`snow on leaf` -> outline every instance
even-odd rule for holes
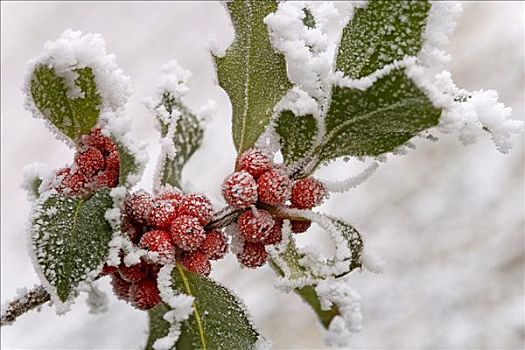
[[[287,76],[285,60],[281,54],[276,53],[272,47],[268,34],[267,26],[263,21],[266,16],[277,9],[277,1],[235,0],[226,3],[235,32],[235,39],[223,57],[215,57],[217,69],[218,82],[230,97],[233,112],[232,121],[232,134],[234,143],[238,153],[241,153],[255,144],[270,122],[275,104],[284,96],[291,86]]]
[[[227,289],[206,277],[186,271],[178,264],[172,273],[172,284],[176,292],[189,295],[194,297],[193,312],[189,319],[182,324],[181,333],[176,345],[176,349],[248,349],[253,348],[258,339],[259,335],[257,331],[251,323],[250,318],[242,302]]]
[[[431,101],[405,73],[404,69],[397,67],[375,81],[371,87],[364,91],[352,88],[334,86],[331,105],[326,117],[326,133],[322,145],[318,146],[316,151],[319,155],[321,161],[328,160],[343,156],[373,156],[392,151],[423,131],[438,124],[441,110],[434,107]]]
[[[292,111],[286,110],[281,112],[275,123],[275,130],[279,136],[283,156],[285,164],[291,164],[299,161],[309,154],[315,145],[317,130],[316,120],[313,115],[295,116]]]
[[[35,261],[35,268],[43,279],[43,283],[55,302],[59,304],[67,301],[75,292],[76,288],[80,283],[91,279],[90,273],[100,267],[107,257],[108,245],[112,235],[111,225],[104,218],[106,210],[111,207],[113,202],[108,189],[97,192],[89,199],[70,197],[58,194],[49,193],[45,196],[40,197],[32,216],[31,238]]]
[[[365,8],[356,8],[352,19],[344,29],[339,49],[337,54],[336,67],[352,79],[356,79],[364,77],[383,67],[407,56],[416,56],[422,47],[422,37],[425,27],[428,13],[431,7],[429,1],[382,1],[374,0],[369,2]]]
[[[145,349],[150,350],[154,350],[153,346],[157,340],[167,336],[170,327],[170,323],[164,319],[164,315],[171,310],[169,306],[164,303],[160,303],[159,305],[152,309],[148,311],[149,321],[149,332],[147,341]]]

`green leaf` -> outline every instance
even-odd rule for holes
[[[163,319],[165,313],[171,310],[169,306],[163,303],[148,311],[149,323],[149,332],[147,342],[145,348],[147,350],[153,350],[153,345],[157,339],[167,336],[170,328],[170,323]]]
[[[303,19],[303,23],[306,27],[311,28],[315,28],[316,26],[316,24],[315,17],[314,17],[309,9],[305,7],[303,10],[305,16]]]
[[[33,71],[30,83],[30,93],[36,107],[45,118],[61,132],[75,142],[80,135],[88,134],[96,124],[99,116],[99,107],[102,101],[97,89],[93,72],[91,68],[87,67],[74,69],[71,74],[75,73],[79,76],[74,80],[75,86],[81,91],[81,96],[72,98],[69,93],[71,88],[67,86],[64,78],[56,74],[55,70],[51,67],[43,65],[37,65]]]
[[[168,184],[182,189],[182,171],[185,165],[194,153],[198,150],[202,143],[204,131],[200,121],[180,100],[175,98],[171,92],[164,92],[162,98],[162,104],[173,120],[176,116],[173,114],[177,112],[181,114],[176,118],[176,123],[173,138],[173,143],[177,153],[173,159],[168,156],[163,160],[164,162],[161,180],[161,184]],[[161,133],[163,137],[167,136],[169,125],[158,118],[161,128]]]
[[[112,236],[111,226],[104,218],[106,210],[112,207],[113,201],[109,194],[109,189],[105,189],[96,193],[89,199],[70,197],[57,193],[46,198],[42,197],[33,214],[32,221],[32,244],[36,257],[39,270],[56,293],[62,302],[66,301],[80,282],[86,280],[87,274],[97,268],[105,261],[108,251],[108,244]]]
[[[296,116],[290,110],[284,110],[276,120],[275,129],[280,138],[281,150],[285,164],[292,164],[304,158],[313,149],[318,129],[316,121],[312,115]]]
[[[441,110],[434,107],[432,103],[428,98],[405,74],[403,69],[395,69],[385,76],[379,79],[366,91],[336,86],[333,87],[331,105],[325,120],[326,132],[322,145],[318,146],[316,151],[320,156],[320,161],[328,160],[343,156],[374,156],[391,151],[400,146],[422,131],[438,124]]]
[[[178,263],[172,274],[172,284],[176,292],[186,294],[194,297],[194,311],[187,321],[183,322],[181,329],[181,333],[175,348],[181,350],[190,349],[250,349],[254,347],[259,335],[251,323],[242,303],[225,288],[208,278],[186,271]]]
[[[337,277],[348,274],[355,269],[361,267],[361,257],[363,249],[363,243],[362,238],[359,232],[352,226],[344,221],[340,219],[329,216],[326,217],[331,220],[346,241],[348,246],[352,253],[352,257],[349,259],[349,268],[348,272],[338,275]]]
[[[128,177],[132,174],[136,174],[138,171],[140,166],[136,159],[134,154],[125,146],[116,139],[114,137],[114,140],[118,148],[120,165],[119,172],[119,185],[124,186],[128,186]]]
[[[362,78],[389,64],[402,59],[406,56],[415,56],[420,51],[422,44],[422,36],[426,23],[427,16],[431,6],[428,1],[382,1],[374,0],[368,2],[365,8],[356,8],[352,19],[348,25],[344,28],[341,42],[337,56],[336,67],[352,79]]]
[[[226,52],[225,57],[215,57],[218,79],[221,86],[229,95],[232,106],[232,130],[233,140],[238,153],[243,152],[254,145],[269,123],[276,103],[284,96],[292,85],[288,80],[284,56],[275,52],[272,47],[268,34],[267,27],[263,21],[266,16],[277,9],[277,1],[244,0],[235,0],[226,3],[235,31],[235,40]]]

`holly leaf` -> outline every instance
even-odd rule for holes
[[[356,8],[352,19],[344,29],[336,60],[336,69],[343,71],[345,75],[353,79],[358,79],[366,76],[397,60],[401,60],[406,56],[415,56],[422,48],[422,36],[431,4],[427,1],[384,1],[372,0],[363,8]]]
[[[369,88],[365,91],[344,87],[334,86],[332,93],[332,101],[325,120],[326,134],[321,145],[317,147],[316,153],[320,155],[320,161],[328,160],[343,156],[373,156],[392,151],[403,144],[422,131],[438,124],[441,110],[434,107],[430,100],[405,73],[403,68],[397,68],[378,80]]]
[[[106,210],[113,206],[113,201],[109,194],[109,189],[105,189],[96,193],[88,199],[71,197],[60,194],[54,194],[40,198],[32,217],[32,246],[36,257],[37,267],[49,285],[51,295],[57,295],[60,301],[65,302],[72,294],[77,286],[88,278],[88,274],[100,266],[105,261],[108,251],[108,244],[112,236],[111,226],[104,217]]]
[[[281,150],[285,164],[292,164],[302,159],[307,155],[308,155],[315,145],[315,141],[318,130],[315,118],[311,115],[299,116],[295,116],[293,112],[286,110],[281,112],[275,123],[275,130],[279,136],[281,146]]]
[[[129,186],[128,178],[133,174],[135,174],[139,171],[140,165],[137,161],[135,156],[129,149],[116,139],[114,137],[114,140],[117,145],[119,153],[120,168],[119,169],[119,184],[123,186]]]
[[[288,80],[284,56],[275,52],[269,39],[267,27],[263,21],[266,16],[277,9],[277,1],[235,0],[226,3],[235,31],[235,39],[223,57],[215,57],[219,84],[229,95],[232,106],[232,134],[234,143],[238,153],[241,153],[253,146],[270,122],[275,104],[284,96],[292,85]]]
[[[164,303],[161,303],[152,309],[148,310],[149,326],[149,332],[147,342],[145,348],[147,350],[154,350],[153,345],[157,339],[162,338],[168,335],[170,324],[163,318],[166,312],[170,311],[172,309]]]
[[[177,264],[172,273],[172,284],[175,293],[189,295],[194,297],[193,312],[189,319],[183,322],[181,326],[181,333],[177,341],[175,349],[183,350],[188,349],[249,349],[254,348],[259,336],[252,324],[242,303],[224,287],[204,276],[187,271]],[[167,328],[163,328],[162,332],[155,333],[163,336],[167,335]],[[148,343],[153,343],[155,339],[151,339]]]
[[[92,69],[88,67],[73,69],[70,74],[78,75],[74,81],[74,87],[68,86],[64,77],[58,75],[51,66],[43,65],[37,65],[34,70],[30,82],[30,94],[35,106],[45,119],[46,119],[62,133],[75,142],[80,135],[88,134],[98,121],[99,113],[99,107],[103,101],[98,93],[94,75]]]
[[[182,171],[185,165],[192,156],[200,147],[202,143],[204,132],[201,122],[191,110],[183,104],[181,100],[174,97],[173,93],[167,91],[162,94],[162,104],[169,115],[171,120],[175,120],[175,126],[172,138],[173,145],[177,153],[172,157],[167,153],[163,161],[161,179],[160,179],[162,185],[168,184],[182,189]],[[169,124],[157,115],[161,128],[161,136],[165,138],[169,130]]]

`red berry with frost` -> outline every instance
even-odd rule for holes
[[[111,275],[115,273],[117,273],[117,268],[114,266],[107,265],[106,262],[103,266],[101,273],[101,275]]]
[[[124,205],[125,214],[135,223],[143,226],[147,224],[148,218],[151,210],[153,206],[153,200],[151,196],[147,192],[140,190],[140,191],[130,194],[125,198]]]
[[[181,200],[183,199],[184,195],[183,193],[174,188],[164,188],[159,191],[159,192],[156,197],[156,199],[161,200],[168,200],[174,202],[177,206],[180,205]]]
[[[217,260],[222,258],[226,253],[228,247],[227,243],[226,238],[223,233],[217,230],[212,230],[208,232],[207,231],[205,239],[202,242],[200,248],[201,251],[206,254],[207,257],[212,260]]]
[[[291,231],[295,233],[301,233],[306,232],[311,225],[311,221],[305,220],[291,220]]]
[[[206,237],[204,229],[197,218],[190,216],[184,215],[178,217],[171,223],[170,230],[174,243],[180,248],[186,251],[191,251],[197,249],[205,238]]]
[[[313,178],[309,177],[295,181],[292,187],[291,201],[293,208],[305,209],[309,209],[321,204],[326,195],[326,191],[323,184],[319,181]]]
[[[59,171],[56,175],[62,178],[60,183],[57,189],[59,192],[63,192],[67,194],[78,194],[84,190],[87,184],[87,180],[85,176],[79,169],[73,170],[69,168],[64,168]]]
[[[119,173],[120,167],[120,158],[119,153],[118,151],[114,151],[109,154],[105,159],[105,169],[106,171],[110,171],[115,173]]]
[[[82,136],[80,140],[80,144],[83,145],[94,147],[98,149],[105,155],[107,155],[114,151],[118,151],[117,147],[111,139],[110,137],[103,135],[100,128],[94,128],[90,134]]]
[[[210,200],[203,195],[199,194],[190,194],[183,197],[181,201],[177,211],[179,215],[183,215],[190,216],[197,218],[202,226],[204,226],[210,222],[213,214],[213,208]]]
[[[267,259],[267,253],[264,244],[260,243],[245,242],[241,253],[237,254],[237,257],[240,263],[247,267],[253,268],[258,267],[264,265]]]
[[[127,215],[123,215],[122,217],[121,224],[121,230],[124,234],[128,236],[131,242],[136,243],[134,244],[138,243],[142,235],[142,228],[135,225]]]
[[[259,201],[271,205],[282,205],[288,198],[290,194],[291,181],[285,172],[279,169],[273,169],[262,174],[257,181]]]
[[[236,170],[244,170],[251,174],[252,176],[256,178],[265,172],[271,169],[273,165],[273,161],[267,153],[262,150],[258,148],[251,148],[246,151],[237,158]]]
[[[74,162],[80,171],[84,173],[87,177],[91,177],[105,167],[105,161],[104,157],[101,152],[97,148],[93,147],[86,147],[85,149],[76,153]]]
[[[206,254],[199,250],[189,252],[183,255],[180,261],[184,268],[192,272],[206,276],[210,275],[211,269],[211,264]]]
[[[142,261],[137,264],[129,266],[126,266],[123,262],[118,266],[118,270],[120,277],[126,281],[131,283],[135,283],[147,277],[149,270],[148,264]]]
[[[152,308],[161,302],[160,292],[159,292],[156,281],[153,279],[146,279],[132,285],[129,291],[130,298],[134,306],[139,309],[143,310],[147,310]]]
[[[168,229],[173,221],[177,216],[177,207],[172,201],[166,200],[154,200],[152,208],[149,214],[148,224],[156,228],[163,229]]]
[[[119,173],[108,169],[109,170],[105,170],[100,173],[94,178],[93,185],[96,188],[100,188],[107,187],[112,188],[117,186],[118,184],[119,177]]]
[[[242,169],[241,171],[235,172],[224,180],[222,188],[222,193],[227,203],[236,208],[245,208],[255,203],[258,197],[257,190],[257,184],[252,175]]]
[[[275,223],[271,215],[268,211],[264,210],[258,210],[254,212],[253,210],[248,210],[241,214],[238,218],[237,222],[239,231],[241,235],[246,241],[253,242],[263,242],[268,236],[271,230]]]
[[[282,238],[282,226],[283,222],[280,218],[279,220],[275,220],[275,224],[274,225],[270,231],[269,235],[266,237],[262,243],[265,245],[273,245],[281,242]]]
[[[162,230],[153,230],[145,233],[140,240],[140,245],[141,247],[150,251],[159,253],[159,258],[163,259],[168,261],[174,259],[175,247],[171,235],[169,232]]]
[[[120,275],[116,274],[112,274],[111,277],[111,282],[112,288],[115,294],[119,299],[127,301],[129,300],[129,292],[131,285],[132,284],[128,282],[121,278]]]

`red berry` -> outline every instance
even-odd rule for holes
[[[245,242],[243,248],[242,252],[237,255],[238,260],[245,266],[251,268],[258,267],[264,265],[267,259],[267,253],[263,244],[259,243]]]
[[[107,155],[114,151],[118,151],[117,146],[113,142],[110,137],[104,136],[99,128],[94,128],[90,134],[82,136],[80,140],[80,144],[83,145],[94,147],[98,149],[105,155]]]
[[[202,243],[201,242],[200,250],[205,253],[208,258],[212,260],[216,260],[220,259],[224,256],[226,252],[228,247],[227,243],[226,238],[223,233],[217,230],[213,230],[206,233],[206,236]]]
[[[241,214],[238,218],[238,229],[242,236],[246,241],[259,243],[264,241],[268,236],[271,230],[275,223],[271,215],[268,211],[264,210],[257,210],[254,214],[254,210],[248,210]]]
[[[184,215],[191,216],[197,218],[202,226],[204,226],[210,222],[213,214],[213,210],[211,202],[204,195],[196,194],[190,194],[183,197],[181,201],[177,211],[179,215]]]
[[[283,222],[280,218],[279,220],[275,220],[275,224],[274,225],[270,231],[269,235],[266,238],[262,243],[265,245],[272,245],[281,242],[282,238],[282,226]]]
[[[168,229],[173,220],[177,217],[176,205],[172,201],[164,200],[154,200],[152,209],[149,214],[148,224],[156,228],[163,229]]]
[[[302,179],[298,180],[293,184],[292,189],[291,201],[293,207],[301,209],[309,209],[322,203],[326,193],[324,186],[321,182],[313,178],[309,177]]]
[[[118,266],[118,270],[120,277],[126,281],[131,283],[135,283],[143,279],[148,275],[149,269],[148,264],[142,261],[136,265],[126,266],[123,262]]]
[[[138,243],[142,235],[142,228],[137,226],[133,224],[131,220],[128,216],[124,214],[122,217],[121,226],[121,231],[128,236],[132,243]]]
[[[257,184],[254,178],[247,171],[242,170],[234,173],[225,179],[222,188],[222,193],[227,203],[236,208],[245,208],[253,204],[257,201]]]
[[[58,192],[63,192],[67,194],[77,194],[84,191],[87,184],[87,180],[84,174],[78,169],[74,170],[74,171],[69,168],[64,168],[59,171],[56,175],[62,178],[60,184],[57,188]]]
[[[140,246],[150,251],[159,253],[159,257],[164,260],[171,260],[174,258],[175,248],[172,238],[169,232],[162,230],[153,230],[145,233],[140,240]]]
[[[106,157],[105,162],[105,169],[106,171],[110,171],[114,173],[119,173],[120,167],[120,159],[119,152],[117,151],[113,151],[115,152],[112,152]]]
[[[146,279],[132,285],[129,291],[130,298],[132,301],[133,305],[139,309],[144,310],[150,309],[152,308],[161,302],[160,292],[159,292],[156,281],[152,279]]]
[[[109,169],[106,169],[97,175],[94,179],[93,184],[95,188],[109,187],[110,188],[116,187],[118,185],[119,175],[118,171],[114,171]]]
[[[75,163],[80,171],[84,173],[88,177],[92,176],[105,167],[105,162],[104,157],[100,151],[96,148],[92,147],[86,147],[85,149],[76,153],[75,158]]]
[[[301,233],[306,232],[311,225],[311,222],[307,220],[291,220],[291,231],[295,233]]]
[[[128,282],[121,278],[120,275],[116,274],[112,274],[111,277],[111,284],[114,292],[117,297],[118,298],[127,301],[129,300],[129,292],[131,285],[132,284]]]
[[[117,272],[117,268],[114,266],[110,266],[106,264],[104,264],[101,273],[101,275],[109,275],[113,274]]]
[[[271,169],[273,164],[272,160],[268,154],[262,150],[257,148],[249,149],[239,156],[236,166],[236,170],[244,170],[251,174],[252,176],[256,178],[265,172]]]
[[[143,226],[147,224],[148,218],[151,210],[153,206],[153,201],[150,195],[142,190],[131,194],[127,196],[124,202],[124,206],[125,214],[135,223]]]
[[[177,217],[171,224],[170,230],[174,243],[180,248],[186,251],[191,251],[197,249],[205,238],[206,237],[205,232],[202,226],[199,222],[197,218],[185,215]]]
[[[271,205],[281,205],[287,200],[290,194],[291,181],[284,171],[279,169],[273,169],[261,175],[257,181],[259,201]]]
[[[174,188],[162,188],[158,193],[156,197],[156,199],[163,200],[168,200],[173,202],[178,206],[184,196],[183,193],[178,190]]]
[[[180,262],[184,267],[186,269],[189,271],[200,274],[206,276],[210,275],[211,269],[211,264],[208,258],[204,253],[199,250],[190,252],[183,255]]]

